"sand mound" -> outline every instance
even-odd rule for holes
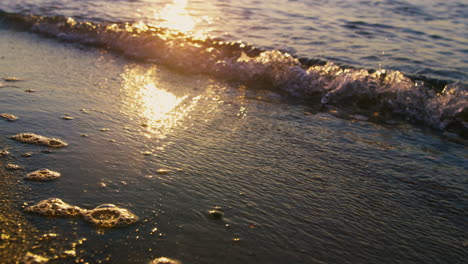
[[[47,216],[66,217],[75,217],[83,215],[87,211],[79,207],[70,205],[57,198],[49,198],[49,199],[41,201],[35,205],[30,206],[25,208],[25,211],[28,212],[35,213]]]
[[[54,180],[60,177],[62,175],[58,172],[52,171],[48,169],[41,169],[27,174],[25,177],[26,180],[39,181],[49,181]]]
[[[134,223],[139,219],[134,214],[123,208],[120,208],[112,204],[104,204],[99,206],[92,210],[88,210],[83,216],[84,220],[94,224],[101,227],[111,227],[124,226],[129,225]]]
[[[43,145],[54,148],[58,148],[67,146],[68,144],[63,141],[59,139],[54,138],[50,138],[32,133],[21,133],[11,137],[14,139],[21,142],[26,143],[39,145]]]

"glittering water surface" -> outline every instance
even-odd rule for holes
[[[332,0],[301,1],[285,0],[263,1],[250,0],[232,1],[166,0],[111,1],[107,0],[54,1],[48,0],[4,0],[0,5],[0,9],[12,12],[29,13],[41,15],[61,15],[70,16],[80,20],[119,22],[136,22],[140,21],[185,32],[224,38],[228,40],[241,40],[250,42],[254,45],[285,50],[293,54],[315,59],[320,58],[358,67],[393,69],[411,74],[458,81],[467,81],[467,24],[468,6],[465,1],[429,1],[413,0],[395,1],[391,0],[373,1],[362,0],[356,1]]]
[[[285,99],[270,90],[257,89],[200,75],[184,75],[150,63],[141,63],[108,54],[106,50],[89,49],[12,31],[0,31],[0,73],[4,76],[15,76],[24,80],[0,89],[0,112],[13,113],[21,118],[14,122],[0,121],[0,146],[8,148],[12,155],[0,159],[2,166],[8,161],[20,164],[30,171],[45,167],[63,174],[59,180],[47,183],[25,182],[21,180],[23,171],[17,172],[18,184],[29,191],[20,193],[29,205],[53,196],[86,209],[109,203],[126,208],[140,217],[136,224],[118,229],[99,229],[79,219],[51,218],[24,213],[17,204],[18,213],[37,229],[33,240],[40,246],[24,248],[22,253],[29,251],[50,258],[73,248],[77,256],[63,255],[51,263],[74,263],[81,260],[91,263],[149,263],[152,259],[163,256],[180,260],[185,263],[461,263],[466,259],[467,183],[468,158],[465,145],[429,130],[415,127],[397,119],[374,123],[362,121],[360,116],[337,118],[341,110],[332,108],[318,112],[309,106]],[[19,132],[31,132],[62,139],[68,143],[67,147],[43,154],[44,147],[23,144],[7,138]],[[225,213],[221,219],[208,215],[214,208]],[[23,152],[32,152],[31,158],[20,157]],[[25,89],[35,89],[36,93],[26,93]],[[73,120],[62,119],[63,115],[72,116]]]

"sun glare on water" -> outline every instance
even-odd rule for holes
[[[161,21],[163,26],[175,30],[183,32],[188,32],[193,31],[196,23],[194,19],[187,10],[187,0],[174,0],[172,4],[167,4],[162,10],[155,13],[154,18]]]
[[[124,81],[123,88],[126,95],[126,104],[130,111],[135,111],[141,120],[141,125],[150,133],[146,133],[147,137],[163,139],[175,129],[179,123],[186,119],[193,109],[198,103],[199,97],[177,96],[166,89],[159,87],[159,83],[155,69],[144,71],[138,68],[128,68],[122,76]]]

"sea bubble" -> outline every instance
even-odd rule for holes
[[[14,135],[12,138],[18,141],[25,143],[40,145],[43,145],[54,148],[58,148],[67,146],[67,143],[59,139],[54,138],[50,138],[32,133],[19,133],[21,134]]]
[[[47,216],[62,217],[77,217],[82,215],[86,210],[79,207],[68,204],[57,198],[49,198],[31,206],[29,206],[24,209],[26,212],[35,213]]]
[[[112,227],[125,226],[130,225],[134,223],[138,220],[138,217],[126,209],[118,207],[112,204],[104,204],[99,206],[92,210],[87,211],[83,216],[84,220],[100,227],[108,227],[106,228]]]
[[[27,174],[25,177],[26,180],[39,181],[49,181],[54,180],[60,177],[62,175],[58,172],[47,169],[40,169]]]

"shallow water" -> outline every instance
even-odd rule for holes
[[[269,4],[245,0],[240,3],[178,0],[169,2],[161,1],[120,1],[116,3],[107,1],[66,1],[27,0],[17,2],[8,0],[0,4],[0,25],[6,29],[30,32],[67,42],[98,48],[142,62],[165,66],[183,73],[204,74],[223,81],[237,82],[249,87],[253,86],[296,99],[313,107],[337,107],[367,118],[372,118],[376,112],[388,121],[398,116],[411,122],[420,123],[437,130],[453,133],[468,139],[468,86],[466,82],[466,40],[464,15],[467,6],[462,3],[432,2],[428,5],[420,1],[384,1],[371,4],[365,1],[344,1],[320,2],[305,6],[302,2],[281,0]]]
[[[50,257],[82,238],[87,240],[77,247],[77,256],[50,261],[58,263],[73,263],[77,260],[93,263],[147,263],[152,259],[163,256],[180,260],[184,263],[379,263],[462,263],[467,255],[467,185],[468,157],[465,145],[435,132],[397,120],[379,123],[359,121],[333,109],[318,112],[309,106],[290,101],[271,91],[213,79],[203,75],[185,75],[148,63],[138,63],[111,54],[107,51],[58,42],[29,34],[2,30],[0,34],[0,72],[2,76],[14,76],[24,80],[13,84],[19,87],[0,87],[0,111],[16,114],[21,118],[14,122],[0,121],[0,147],[8,148],[12,156],[0,160],[18,163],[30,171],[45,167],[63,174],[57,181],[44,183],[18,181],[20,186],[30,191],[20,192],[12,185],[10,191],[19,193],[28,204],[54,197],[89,210],[101,204],[112,203],[127,208],[141,218],[135,225],[116,229],[99,229],[79,219],[50,218],[23,213],[19,203],[16,213],[26,218],[26,223],[38,229],[35,239],[41,246],[27,251]],[[43,154],[44,147],[23,144],[7,138],[20,132],[30,132],[62,139],[68,143],[67,147]],[[218,205],[224,213],[222,220],[210,218],[206,213]],[[50,241],[39,238],[43,233],[57,233],[58,237]],[[23,152],[33,152],[30,158],[20,157]],[[157,169],[168,169],[168,174],[159,174]],[[61,118],[66,114],[75,118],[69,121]],[[25,89],[36,89],[36,93],[26,93]],[[21,180],[23,171],[15,175]]]

